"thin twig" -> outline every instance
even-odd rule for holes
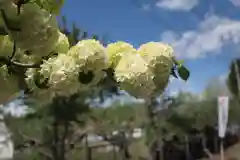
[[[10,58],[11,61],[14,57],[16,53],[16,42],[14,42],[13,45],[13,49],[12,54]]]

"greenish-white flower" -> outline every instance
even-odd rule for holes
[[[50,102],[55,95],[65,96],[69,96],[75,93],[83,91],[87,91],[91,89],[97,85],[97,84],[106,74],[102,71],[93,71],[93,77],[91,77],[88,83],[81,82],[81,78],[89,79],[87,73],[84,74],[80,69],[73,57],[66,54],[59,54],[58,56],[52,57],[47,60],[42,64],[40,69],[28,69],[26,73],[26,81],[29,87],[33,92],[32,97],[38,97],[44,94],[48,95],[47,101]],[[39,83],[40,85],[44,84],[44,88],[39,87]],[[82,75],[83,77],[79,76]]]
[[[155,85],[153,81],[154,75],[148,67],[147,64],[142,57],[138,54],[126,54],[128,55],[122,57],[119,62],[116,68],[115,69],[115,75],[117,82],[119,82],[120,87],[131,95],[138,98],[148,98],[152,96],[154,92],[155,88]]]
[[[45,10],[40,8],[37,4],[32,3],[29,3],[22,5],[20,14],[17,19],[18,22],[16,27],[19,27],[20,31],[11,31],[9,34],[15,41],[17,45],[20,49],[24,51],[26,50],[40,57],[48,55],[54,48],[59,38],[59,32],[57,20],[55,16],[50,14],[49,12]],[[16,11],[16,6],[15,9]]]
[[[158,42],[148,42],[148,43],[141,45],[139,49],[138,48],[138,52],[143,58],[146,62],[151,71],[154,73],[154,77],[153,79],[156,86],[156,94],[160,94],[163,92],[167,85],[169,81],[170,73],[171,75],[171,70],[173,66],[173,60],[174,54],[173,56],[173,51],[172,47],[166,44]]]
[[[136,49],[130,44],[122,41],[119,41],[115,43],[110,43],[107,47],[106,49],[108,57],[109,57],[109,66],[113,67],[114,68],[116,67],[118,63],[122,56],[124,56],[128,54],[134,54],[136,53]]]
[[[66,35],[60,32],[59,31],[59,35],[60,35],[57,43],[53,52],[62,53],[67,53],[69,51],[70,47],[70,45],[68,39]]]
[[[33,2],[37,3],[39,6],[54,14],[59,15],[60,13],[60,11],[64,3],[64,0],[34,0]]]
[[[71,56],[76,60],[76,64],[78,65],[79,69],[85,72],[92,71],[99,71],[107,68],[107,64],[108,60],[104,46],[98,41],[93,39],[89,39],[87,40],[83,40],[78,42],[75,46],[71,47],[67,54]]]
[[[64,54],[60,54],[56,57],[51,58],[48,60],[44,62],[41,66],[40,74],[42,75],[44,79],[48,79],[48,84],[51,89],[54,90],[55,93],[59,95],[63,95],[68,96],[77,92],[79,88],[78,76],[78,72],[77,67],[75,60],[71,56]]]
[[[1,86],[0,91],[0,104],[3,104],[8,102],[14,99],[20,91],[19,86],[18,88],[18,83],[17,78],[12,75],[10,75],[8,74],[8,70],[6,65],[2,65],[4,66],[0,66],[0,82]]]
[[[57,95],[62,96],[69,96],[77,92],[79,88],[78,77],[77,73],[74,71],[76,71],[76,67],[75,62],[71,57],[64,54],[60,54],[56,57],[53,57],[49,59],[42,64],[40,69],[28,69],[26,73],[26,81],[30,90],[32,91],[31,98],[37,99],[41,99],[45,103],[50,103],[54,97],[55,96]],[[43,88],[38,85],[44,85],[44,87]]]
[[[41,104],[47,104],[51,103],[52,100],[54,96],[54,91],[49,88],[44,89],[37,86],[36,82],[43,83],[44,83],[45,79],[40,75],[40,69],[30,68],[26,71],[25,76],[26,74],[26,76],[25,80],[27,84],[29,89],[30,89],[31,93],[27,95],[29,99],[34,99],[34,101],[36,101]]]

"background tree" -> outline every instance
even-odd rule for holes
[[[232,94],[234,96],[239,98],[239,92],[240,94],[239,87],[240,85],[239,82],[240,84],[239,80],[239,76],[240,70],[239,72],[240,64],[240,59],[235,59],[237,60],[233,60],[230,66],[230,72],[228,76],[228,82],[227,80],[228,87]]]

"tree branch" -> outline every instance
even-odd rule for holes
[[[22,68],[40,68],[40,67],[42,63],[41,61],[41,63],[37,63],[27,64],[14,61],[8,59],[4,57],[1,57],[0,55],[0,64],[3,63],[1,64],[12,65]]]

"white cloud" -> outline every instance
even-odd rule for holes
[[[234,6],[239,7],[240,7],[240,0],[229,0]]]
[[[205,56],[208,54],[219,53],[224,46],[228,44],[238,44],[240,41],[240,21],[232,20],[228,18],[224,18],[218,17],[214,15],[209,15],[205,20],[201,22],[196,30],[187,31],[181,34],[177,34],[172,31],[165,31],[161,36],[161,40],[168,43],[172,44],[174,48],[177,55],[182,58],[186,58],[193,59]]]
[[[171,10],[176,10],[189,11],[197,5],[198,5],[198,0],[159,0],[158,2],[157,0],[156,6],[160,8],[163,8]]]

